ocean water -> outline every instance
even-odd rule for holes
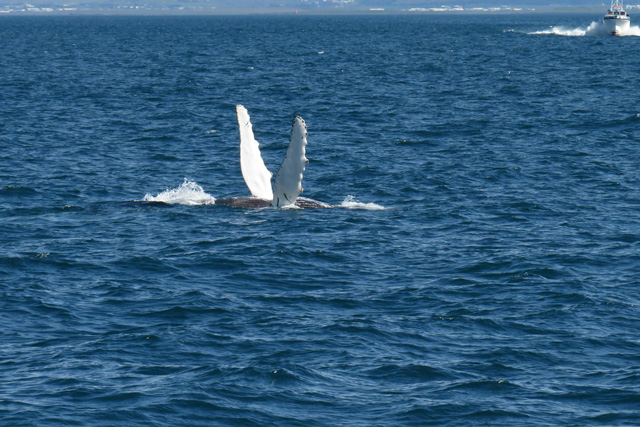
[[[640,418],[640,126],[640,37],[600,37],[587,30],[599,15],[521,15],[299,16],[157,17],[1,17],[0,26],[0,426],[325,426],[638,425]],[[250,195],[240,173],[236,103],[248,107],[266,165],[275,173],[285,154],[293,114],[302,115],[309,128],[303,195],[335,206],[330,209],[240,209],[212,204],[216,198]]]

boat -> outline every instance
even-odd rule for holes
[[[620,35],[628,31],[630,27],[630,17],[623,7],[623,0],[612,0],[610,9],[607,12],[603,18],[603,26],[606,32],[611,35],[616,36]]]

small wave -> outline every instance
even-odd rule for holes
[[[593,21],[586,29],[581,27],[575,28],[569,28],[561,26],[554,26],[547,30],[542,30],[529,33],[530,34],[546,34],[566,36],[610,36],[609,32],[604,27],[601,22]],[[619,34],[619,36],[640,36],[640,26],[631,26],[628,31]]]
[[[635,114],[622,118],[617,118],[612,120],[590,121],[583,123],[576,124],[575,126],[580,129],[587,129],[591,128],[600,130],[605,129],[627,129],[630,124],[635,124],[634,125],[640,121],[640,114]]]
[[[416,364],[401,365],[395,364],[386,364],[366,371],[369,377],[385,381],[393,379],[394,381],[404,383],[416,383],[430,381],[452,381],[456,379],[454,375],[442,369],[434,367],[428,365]]]
[[[157,202],[170,204],[195,205],[207,205],[215,203],[215,198],[205,192],[202,187],[195,182],[185,178],[183,183],[179,187],[172,189],[168,189],[154,196],[150,194],[146,194],[142,200],[148,202]]]
[[[382,210],[387,209],[380,205],[373,203],[362,203],[355,200],[355,196],[348,195],[339,206],[350,209],[376,210]]]
[[[624,126],[628,125],[632,123],[636,123],[640,121],[640,114],[632,114],[632,115],[619,119],[610,121],[612,122],[606,123],[609,125],[615,125]]]
[[[0,195],[17,196],[36,194],[38,192],[35,189],[18,185],[11,185],[0,188]]]

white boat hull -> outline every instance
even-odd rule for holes
[[[603,19],[603,25],[604,29],[608,34],[615,35],[620,35],[625,33],[629,31],[630,27],[630,19]]]

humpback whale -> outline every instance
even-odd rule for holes
[[[273,175],[266,167],[260,153],[259,145],[254,136],[251,122],[247,109],[241,105],[237,105],[236,110],[240,136],[240,164],[243,177],[253,197],[237,197],[216,199],[214,204],[246,208],[254,208],[295,206],[301,208],[327,208],[331,206],[320,202],[299,196],[303,191],[301,183],[308,159],[305,157],[307,141],[307,129],[305,121],[296,114],[293,119],[290,141],[285,157],[279,169],[272,188],[271,180]]]

